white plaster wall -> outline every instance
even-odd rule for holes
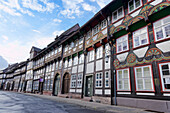
[[[121,19],[121,20],[115,23],[114,26],[116,27],[120,25],[122,23],[123,19]]]
[[[103,60],[102,59],[97,61],[96,62],[96,71],[99,71],[103,69],[102,66],[103,68]]]
[[[110,89],[106,89],[108,90],[105,90],[105,95],[110,95],[111,94],[111,90]]]
[[[137,57],[141,58],[145,56],[143,55],[145,55],[147,50],[148,50],[148,46],[146,47],[135,50],[134,49],[134,53],[138,56]]]
[[[79,72],[83,72],[84,64],[80,65],[79,64],[78,71]]]
[[[156,5],[162,2],[162,0],[156,0],[150,3],[150,4],[155,6]]]
[[[166,41],[155,45],[163,52],[169,52],[170,50],[170,40],[168,41]]]
[[[139,9],[130,15],[133,17],[137,16],[139,13],[141,9],[142,8]]]
[[[101,32],[105,35],[106,33],[107,35],[107,27],[106,29]]]
[[[75,89],[70,89],[70,92],[75,92]]]
[[[117,56],[118,60],[121,62],[125,61],[126,58],[128,54],[128,52],[118,55]]]
[[[77,93],[81,93],[83,91],[81,89],[77,89],[76,91]]]
[[[95,89],[95,94],[97,94],[102,95],[102,89]]]
[[[74,66],[72,69],[72,73],[77,73],[77,66]]]
[[[90,63],[87,64],[87,69],[86,73],[88,74],[89,73],[93,73],[94,71],[94,62]]]
[[[107,64],[105,60],[105,69],[110,69],[110,58],[109,56],[109,60]]]

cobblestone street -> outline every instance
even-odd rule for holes
[[[0,91],[0,113],[102,113],[102,112],[86,109],[82,107],[75,105],[68,104],[64,103],[61,103],[54,101],[46,99],[43,99],[32,96],[24,95],[25,94],[20,94],[12,92],[6,92]]]

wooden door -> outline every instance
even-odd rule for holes
[[[92,76],[87,76],[86,79],[86,93],[85,91],[86,96],[90,96],[88,97],[92,96],[93,87],[92,82]]]
[[[70,85],[70,76],[67,72],[67,74],[65,74],[63,81],[63,92],[64,94],[69,93]]]
[[[58,76],[60,75],[56,76],[55,80],[55,84],[54,87],[55,85],[54,91],[54,95],[57,96],[60,88],[60,76]]]

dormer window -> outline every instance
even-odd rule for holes
[[[120,7],[120,8],[112,13],[113,22],[114,22],[119,19],[123,17],[124,15],[123,11],[123,7]]]
[[[93,36],[99,32],[99,25],[96,25],[93,29]]]
[[[142,4],[141,0],[131,0],[131,2],[130,0],[128,4],[129,12],[135,11],[134,10],[136,9],[142,5]]]

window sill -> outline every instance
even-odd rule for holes
[[[142,48],[146,46],[150,45],[150,43],[136,47],[133,47],[132,50],[134,50]]]
[[[170,36],[169,38],[167,38],[160,40],[156,41],[154,38],[155,41],[153,42],[158,43],[159,43],[170,40]]]
[[[115,54],[118,55],[129,51],[131,50],[127,50],[125,51],[123,51]]]

